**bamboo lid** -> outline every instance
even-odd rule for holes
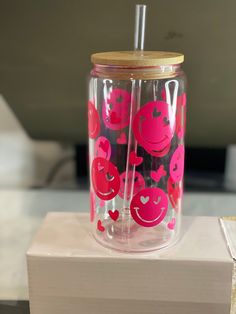
[[[105,52],[92,54],[91,59],[92,63],[97,64],[106,65],[129,66],[136,66],[134,67],[141,66],[139,67],[146,66],[156,66],[165,65],[178,64],[183,63],[184,59],[184,55],[180,53],[173,52],[157,51],[142,51],[138,52],[134,51],[116,51],[114,52]]]

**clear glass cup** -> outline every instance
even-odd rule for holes
[[[183,190],[184,160],[184,142],[186,107],[185,76],[180,64],[167,64],[155,66],[131,66],[95,64],[92,70],[89,85],[88,119],[89,141],[91,220],[93,234],[97,241],[107,247],[126,252],[140,252],[163,248],[174,243],[178,238],[181,222],[181,209]]]

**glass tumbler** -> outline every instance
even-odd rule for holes
[[[90,214],[93,235],[98,242],[107,247],[126,252],[143,252],[162,248],[172,244],[178,239],[181,222],[181,207],[183,191],[184,159],[184,142],[186,109],[185,74],[181,68],[184,58],[182,54],[169,52],[147,51],[140,52],[130,51],[108,52],[93,54],[91,59],[94,66],[92,70],[89,85],[88,118],[90,182]]]

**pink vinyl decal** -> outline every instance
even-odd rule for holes
[[[159,182],[162,177],[165,176],[166,176],[167,172],[165,170],[163,165],[159,165],[161,166],[156,170],[158,171],[151,171],[151,177],[155,182]]]
[[[120,188],[120,178],[119,173],[115,165],[109,161],[104,158],[100,157],[96,157],[92,162],[91,173],[92,182],[94,191],[99,198],[103,200],[110,200],[114,198],[118,193]]]
[[[93,139],[97,137],[99,135],[100,131],[100,120],[98,112],[94,105],[90,100],[88,103],[88,129],[89,137]]]
[[[125,133],[123,133],[125,132],[121,133],[119,137],[117,139],[117,144],[127,144],[127,138]]]
[[[133,150],[130,154],[129,159],[129,163],[132,165],[138,166],[139,165],[143,162],[143,157],[137,156],[136,152],[134,151]]]
[[[120,187],[119,196],[122,198],[124,198],[125,189],[125,185],[127,185],[127,192],[126,198],[129,200],[131,196],[132,183],[133,181],[133,195],[137,194],[139,191],[145,188],[145,181],[143,177],[140,173],[136,171],[134,172],[130,170],[126,179],[126,171],[121,174],[120,177]],[[126,180],[128,180],[127,184],[126,181]]]
[[[130,119],[131,94],[128,91],[118,88],[112,90],[105,100],[104,100],[102,108],[102,115],[104,123],[107,127],[113,130],[119,130],[124,128],[129,125]]]
[[[181,127],[177,129],[177,135],[179,139],[182,139],[184,136],[184,129]]]
[[[95,196],[93,191],[91,189],[90,192],[90,221],[93,222],[95,217]]]
[[[167,224],[167,228],[171,230],[174,230],[176,223],[176,218],[172,218],[170,222]]]
[[[114,211],[110,210],[109,209],[108,213],[112,220],[117,221],[119,217],[119,211],[117,210]]]
[[[182,185],[179,184],[181,183],[176,182],[175,183],[171,177],[169,177],[167,184],[167,190],[169,198],[169,199],[172,205],[176,212],[179,212],[180,208],[180,202],[182,195],[183,191],[182,190]]]
[[[106,137],[102,136],[100,136],[97,140],[95,146],[95,156],[97,157],[101,157],[106,159],[109,160],[111,155],[111,146],[110,142]]]
[[[102,225],[102,221],[100,220],[98,220],[97,223],[97,228],[100,232],[104,232],[105,231],[105,227]]]
[[[184,172],[184,145],[179,145],[172,155],[170,163],[170,175],[174,182],[179,182],[182,180]]]
[[[167,154],[170,148],[170,144],[174,133],[174,127],[171,127],[169,118],[168,103],[161,101],[153,101],[145,104],[137,113],[134,118],[133,123],[133,132],[138,143],[149,153],[154,156],[161,157]]]
[[[99,206],[102,207],[106,206],[105,205],[105,201],[104,200],[100,200]]]
[[[152,227],[160,224],[165,217],[168,209],[168,199],[165,193],[162,189],[154,187],[156,188],[147,188],[140,191],[134,196],[131,202],[130,207],[131,214],[134,220],[140,225],[144,227]]]

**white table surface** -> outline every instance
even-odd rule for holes
[[[67,191],[33,190],[0,190],[0,300],[28,300],[26,261],[25,254],[32,238],[37,229],[48,211],[60,211],[85,212],[89,210],[89,196],[87,191]],[[236,194],[204,193],[185,193],[184,202],[184,214],[188,215],[215,216],[236,215]]]

